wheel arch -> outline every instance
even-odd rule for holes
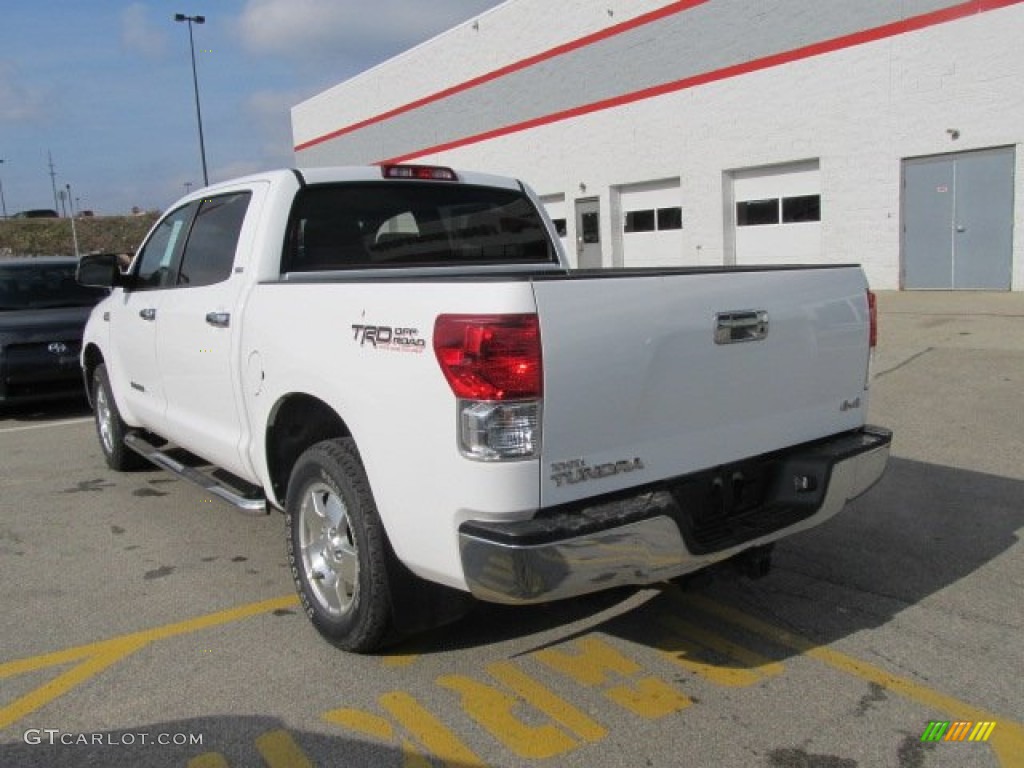
[[[281,397],[270,411],[264,437],[264,448],[271,491],[282,507],[285,505],[288,481],[296,461],[303,452],[313,445],[324,440],[352,437],[351,431],[341,416],[328,404],[316,397],[305,393],[291,393]]]
[[[87,397],[90,407],[94,406],[94,400],[92,388],[93,376],[97,367],[106,362],[99,347],[94,343],[88,343],[82,351],[82,369]]]

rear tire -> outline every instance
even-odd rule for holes
[[[92,394],[94,417],[100,446],[107,464],[112,469],[118,471],[128,471],[142,467],[147,463],[144,458],[127,447],[123,442],[128,428],[121,417],[114,399],[107,370],[104,364],[99,364],[94,371],[92,379]]]
[[[364,653],[375,650],[391,638],[391,603],[388,574],[389,547],[357,449],[350,438],[320,442],[304,452],[296,462],[289,479],[286,502],[287,553],[293,579],[307,616],[323,637],[342,650]]]

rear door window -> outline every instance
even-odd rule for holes
[[[202,201],[192,226],[177,278],[177,285],[193,287],[213,284],[224,281],[230,276],[241,230],[250,198],[250,192],[240,192],[234,194],[217,196]]]

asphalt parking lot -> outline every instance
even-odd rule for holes
[[[1024,766],[1024,544],[1024,408],[1024,295],[882,293],[870,421],[894,429],[893,457],[883,482],[826,525],[780,543],[769,577],[747,582],[722,569],[686,584],[620,591],[528,610],[481,605],[464,620],[376,656],[348,656],[323,642],[299,611],[285,563],[282,516],[248,516],[157,469],[121,475],[105,469],[88,411],[78,405],[0,413],[0,587],[4,625],[0,659],[0,766],[178,766],[190,768],[317,766],[569,766],[595,768],[650,766],[764,766],[768,768]],[[944,722],[987,741],[921,741],[931,722]]]

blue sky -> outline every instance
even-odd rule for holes
[[[52,153],[58,191],[70,184],[76,207],[102,214],[127,213],[131,208],[162,209],[202,181],[187,25],[173,22],[174,13],[206,16],[206,24],[193,26],[207,160],[211,182],[267,168],[294,164],[289,109],[295,104],[496,5],[500,0],[223,0],[4,0],[0,21],[0,178],[8,215],[24,209],[55,207],[47,154]]]

